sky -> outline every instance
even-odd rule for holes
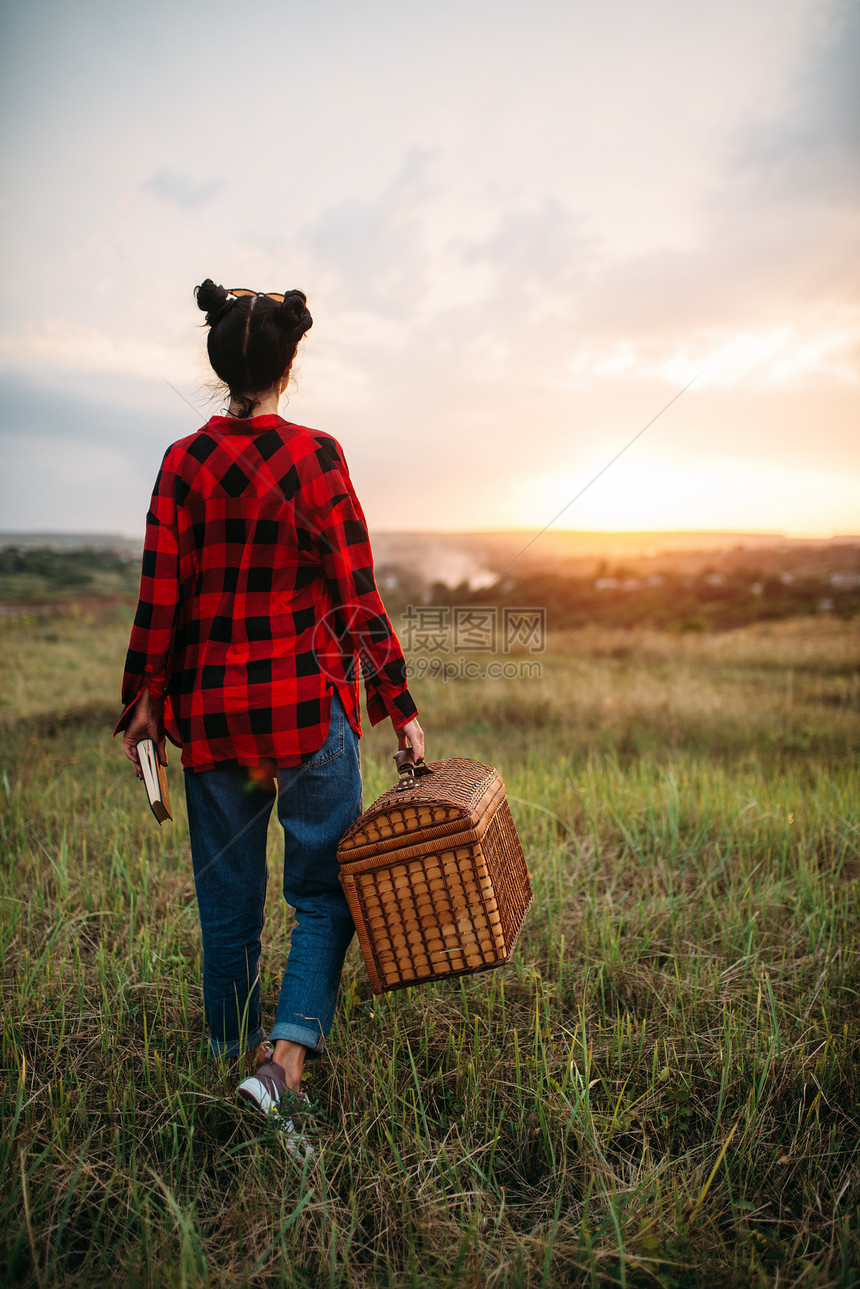
[[[43,0],[6,8],[0,86],[3,125],[0,200],[4,289],[0,301],[0,529],[140,533],[162,452],[219,410],[192,288],[204,279],[261,290],[305,289],[315,324],[299,351],[284,416],[340,439],[372,531],[559,527],[595,530],[724,529],[821,536],[860,532],[860,4],[837,0],[438,0],[432,7],[407,0],[245,0],[145,0],[140,5]]]

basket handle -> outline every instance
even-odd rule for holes
[[[397,752],[392,758],[395,762],[399,778],[397,786],[399,790],[407,790],[415,785],[418,778],[428,775],[432,772],[423,759],[417,762],[414,758],[414,751],[410,746]]]

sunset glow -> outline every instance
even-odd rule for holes
[[[224,401],[213,393],[193,287],[205,277],[272,290],[302,286],[316,321],[299,354],[284,416],[334,434],[342,443],[374,531],[541,527],[565,506],[561,527],[603,530],[703,528],[819,535],[860,531],[860,198],[855,115],[860,9],[832,0],[762,0],[705,7],[615,0],[607,7],[444,0],[427,12],[383,0],[286,11],[273,0],[252,0],[240,10],[189,0],[180,22],[166,0],[131,9],[91,0],[73,9],[52,2],[50,24],[30,5],[9,12],[4,77],[7,116],[0,209],[7,250],[0,313],[0,420],[5,466],[0,483],[0,529],[141,532],[152,481],[167,444],[197,429]],[[189,68],[222,68],[235,49],[261,70],[244,96]],[[648,424],[649,428],[572,506],[566,504]]]
[[[573,474],[526,480],[519,502],[520,527],[538,526],[538,516],[545,515],[544,524],[561,511],[555,527],[611,532],[725,530],[752,532],[783,532],[788,536],[817,536],[856,532],[860,525],[857,485],[852,479],[755,460],[719,460],[683,466],[621,462],[617,462],[566,510],[562,510],[589,481]],[[790,528],[784,523],[787,512],[793,517]]]

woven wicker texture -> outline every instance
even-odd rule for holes
[[[342,861],[396,848],[411,841],[473,829],[483,816],[483,802],[488,793],[493,793],[502,782],[495,768],[464,758],[452,758],[445,761],[428,763],[428,774],[416,779],[405,779],[387,791],[355,822],[342,839],[338,853]]]
[[[475,762],[457,758],[431,764],[432,772],[405,792],[389,789],[347,832],[339,850],[342,884],[351,910],[373,991],[379,992],[448,976],[490,969],[509,960],[532,898],[526,865],[498,771]]]

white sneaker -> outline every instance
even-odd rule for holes
[[[306,1093],[289,1087],[283,1067],[272,1059],[263,1063],[252,1076],[247,1077],[238,1086],[237,1097],[256,1105],[275,1128],[284,1144],[292,1152],[313,1155],[313,1148],[307,1143],[303,1116],[296,1112],[310,1104]]]

